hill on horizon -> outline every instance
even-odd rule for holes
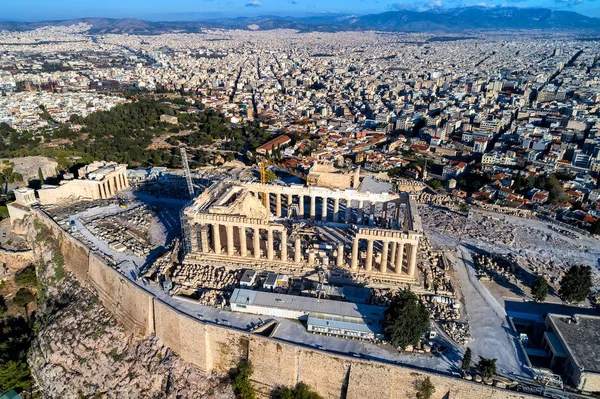
[[[395,32],[413,32],[452,33],[482,30],[555,30],[600,31],[600,18],[588,17],[575,12],[536,8],[499,7],[494,8],[478,7],[465,7],[461,8],[442,10],[412,11],[404,10],[357,16],[353,15],[321,15],[305,17],[286,17],[272,16],[220,18],[192,21],[150,21],[134,18],[113,19],[109,18],[83,18],[59,21],[28,22],[0,21],[0,30],[25,31],[47,26],[67,26],[79,23],[92,25],[88,32],[94,34],[110,33],[155,34],[175,32],[197,32],[205,28],[248,29],[248,25],[257,25],[259,30],[284,29],[293,29],[305,32],[310,31],[360,31],[373,30]]]

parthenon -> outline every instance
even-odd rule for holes
[[[406,193],[377,193],[363,192],[356,189],[332,189],[315,186],[291,185],[277,185],[223,181],[212,185],[199,196],[183,211],[183,221],[187,263],[211,259],[218,259],[250,267],[254,263],[278,265],[284,264],[293,268],[313,268],[319,265],[348,270],[352,274],[372,275],[376,274],[408,280],[415,279],[418,243],[422,233],[420,220],[414,200]]]

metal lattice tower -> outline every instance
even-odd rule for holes
[[[194,195],[194,188],[192,182],[191,174],[188,161],[186,149],[183,147],[181,147],[180,150],[183,166],[184,164],[185,175],[188,191],[191,197]]]

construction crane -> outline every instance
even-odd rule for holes
[[[180,147],[181,158],[183,163],[185,176],[188,190],[190,197],[193,197],[195,192],[194,191],[194,187],[192,181],[191,174],[188,161],[187,154],[185,147]]]

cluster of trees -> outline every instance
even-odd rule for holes
[[[16,285],[20,287],[9,303],[2,294],[0,297],[0,392],[14,389],[18,391],[29,390],[32,383],[30,372],[27,362],[27,354],[33,338],[33,321],[29,317],[27,309],[28,305],[36,300],[36,296],[30,288],[38,285],[34,266],[29,266],[16,274],[14,278]],[[25,318],[21,315],[14,315],[21,309],[25,309]],[[13,310],[9,313],[9,304],[13,306]]]
[[[561,179],[567,179],[572,176],[565,174],[556,174],[556,173],[549,176],[538,176],[540,177],[531,176],[524,179],[520,174],[517,174],[513,187],[515,191],[522,192],[528,191],[534,188],[542,189],[549,192],[549,201],[553,203],[561,202],[562,203],[566,202],[570,199],[566,194],[560,182]]]
[[[200,166],[208,164],[211,156],[200,148],[211,144],[218,140],[223,141],[223,149],[241,152],[252,150],[263,144],[271,138],[271,134],[256,123],[242,126],[231,125],[224,116],[212,110],[204,110],[197,114],[180,111],[171,104],[160,102],[152,98],[142,98],[137,101],[120,105],[109,110],[93,113],[84,118],[78,115],[72,115],[69,122],[83,126],[80,132],[75,131],[68,125],[59,125],[56,129],[35,135],[30,132],[18,132],[5,123],[0,124],[0,157],[9,157],[39,155],[55,157],[63,170],[70,166],[73,156],[80,157],[79,162],[88,163],[94,160],[106,160],[138,166],[162,166],[177,167],[181,166],[178,148],[164,149],[148,149],[155,137],[168,132],[179,132],[180,128],[193,130],[189,135],[173,137],[168,141],[176,146],[182,143],[198,149],[188,151],[190,158]],[[160,115],[178,116],[178,125],[173,125],[160,121]],[[59,146],[47,146],[42,143],[42,137],[44,142],[61,139]],[[169,100],[178,105],[187,107],[192,106],[183,100]],[[201,104],[196,108],[203,109]]]
[[[480,356],[479,361],[475,366],[476,371],[484,378],[488,379],[493,377],[496,373],[496,363],[497,359],[485,358]],[[462,361],[461,368],[464,372],[468,372],[471,368],[472,364],[472,353],[471,348],[467,348],[463,357]]]
[[[251,362],[243,359],[230,373],[233,389],[237,399],[255,399],[257,395],[251,383],[250,378],[253,373],[253,367]],[[279,387],[272,393],[272,397],[280,399],[322,399],[322,397],[310,389],[310,387],[301,382],[293,387]]]
[[[568,302],[574,303],[583,301],[590,295],[593,286],[592,277],[592,270],[590,266],[580,266],[576,265],[571,267],[562,278],[559,284],[559,295]],[[535,301],[542,302],[546,299],[550,287],[547,280],[542,275],[534,283],[531,289],[531,293]]]

